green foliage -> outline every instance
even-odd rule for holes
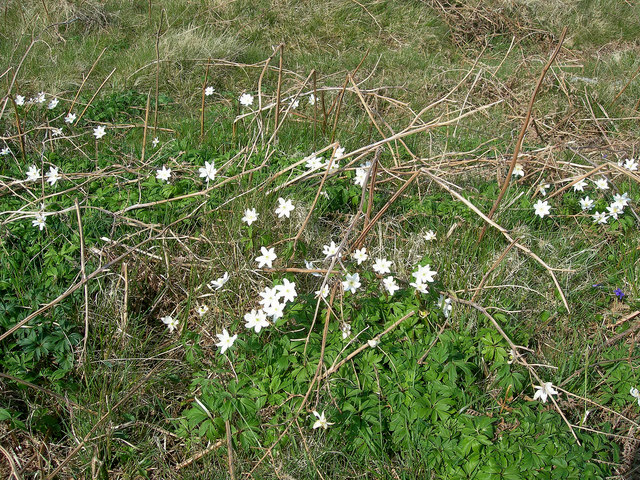
[[[581,434],[582,446],[578,446],[566,433],[566,427],[558,414],[523,400],[512,402],[507,409],[495,410],[487,393],[479,363],[488,362],[501,398],[506,394],[518,396],[529,387],[521,367],[507,364],[508,356],[506,344],[494,329],[482,328],[476,333],[447,330],[436,339],[436,332],[417,314],[382,339],[379,347],[367,349],[342,368],[320,390],[320,394],[300,411],[302,399],[315,372],[322,340],[318,333],[310,332],[308,345],[295,333],[250,335],[236,342],[228,360],[220,355],[212,367],[196,375],[191,385],[196,400],[184,412],[180,428],[185,436],[196,435],[212,441],[225,436],[224,421],[232,422],[239,447],[247,451],[273,444],[289,420],[298,417],[303,429],[309,429],[316,418],[310,414],[311,406],[326,413],[328,421],[335,424],[325,431],[317,430],[327,444],[360,458],[404,457],[403,461],[428,465],[433,473],[444,478],[523,478],[580,478],[585,475],[604,479],[607,469],[592,460],[607,458],[608,452],[600,440]],[[416,306],[409,296],[399,303],[387,302],[376,296],[359,297],[343,304],[343,312],[362,342]],[[330,321],[324,360],[327,369],[346,345],[345,355],[355,347],[342,338],[340,324]],[[296,304],[294,316],[297,325],[308,328],[316,302],[308,297],[305,302]],[[439,323],[445,320],[433,310],[428,321]],[[422,365],[417,362],[428,348],[430,353]],[[287,442],[283,440],[276,449],[286,448]],[[234,365],[233,372],[229,370],[229,361]],[[420,452],[418,460],[413,452]]]

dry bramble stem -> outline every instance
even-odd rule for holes
[[[545,76],[554,61],[560,50],[567,32],[567,27],[565,26],[562,32],[557,46],[541,73],[537,83],[531,96],[524,122],[517,140],[508,172],[504,181],[500,192],[493,206],[488,215],[491,220],[494,214],[506,192],[514,169],[517,161],[519,152],[527,129],[530,121],[534,102],[540,87]],[[477,242],[481,241],[486,230],[486,224],[482,230]]]
[[[571,271],[564,269],[554,269],[549,266],[539,257],[529,249],[512,238],[506,229],[487,217],[476,207],[468,200],[457,192],[452,189],[438,177],[434,175],[427,169],[422,170],[433,179],[433,180],[446,190],[453,196],[464,203],[487,223],[495,228],[502,233],[509,242],[513,242],[517,248],[525,252],[545,268],[552,278],[567,311],[570,312],[569,306],[565,296],[555,275],[554,271]]]
[[[483,307],[477,303],[453,297],[449,297],[455,302],[469,306],[479,311],[490,320],[494,327],[506,341],[510,347],[515,353],[516,360],[527,368],[530,373],[541,385],[544,383],[538,375],[534,368],[518,353],[518,348],[504,331],[494,317]],[[576,442],[580,445],[580,443],[573,429],[572,425],[568,420],[554,397],[550,396],[556,409],[563,419],[569,428]]]

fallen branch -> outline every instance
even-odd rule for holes
[[[506,192],[511,179],[512,174],[515,167],[522,143],[531,118],[532,110],[535,99],[546,74],[554,61],[560,50],[567,32],[567,27],[565,26],[562,32],[557,46],[541,73],[530,100],[524,122],[517,140],[508,172],[504,181],[500,192],[493,206],[488,215],[491,220]],[[481,241],[486,230],[486,224],[478,237],[478,242]]]
[[[486,222],[498,230],[510,243],[514,243],[515,246],[526,253],[544,267],[550,275],[560,295],[567,312],[571,312],[565,296],[553,271],[572,271],[564,269],[554,269],[549,266],[539,257],[529,249],[512,238],[506,229],[495,222],[482,213],[478,208],[460,194],[451,188],[438,177],[434,175],[427,169],[422,169],[422,171],[429,175],[432,179],[453,196],[465,204]]]

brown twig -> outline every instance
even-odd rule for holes
[[[517,140],[507,174],[502,186],[501,190],[488,215],[491,220],[507,190],[511,179],[512,173],[515,167],[523,140],[531,118],[534,102],[546,74],[560,51],[567,32],[567,27],[565,26],[561,34],[556,48],[540,74],[539,78],[530,99],[524,122]],[[477,242],[481,241],[486,231],[487,225],[484,225]]]
[[[207,87],[209,68],[211,59],[210,57],[206,67],[205,72],[205,76],[202,88],[201,97],[201,105],[200,128],[200,138],[202,142],[204,135],[204,131],[205,109],[205,92]]]
[[[235,480],[235,473],[233,457],[233,450],[231,430],[230,420],[225,420],[225,426],[227,445],[228,463],[230,478],[231,480]]]
[[[11,472],[8,478],[8,480],[15,478],[15,480],[23,480],[19,473],[18,465],[9,451],[5,449],[1,444],[0,446],[0,451],[6,458],[9,464]]]
[[[552,278],[553,281],[567,311],[570,312],[569,306],[565,296],[555,275],[554,271],[567,271],[563,269],[554,269],[549,266],[538,256],[529,249],[512,238],[508,231],[485,215],[467,199],[451,188],[439,178],[431,173],[428,169],[423,169],[432,179],[453,196],[464,203],[487,223],[495,228],[510,242],[515,242],[515,246],[526,253],[544,267]]]
[[[375,191],[378,167],[379,158],[383,149],[377,147],[372,164],[370,168],[371,169],[369,185],[369,193],[367,205],[367,210],[365,214],[364,227],[366,228],[370,222],[371,218],[371,213],[373,208],[374,196]]]
[[[87,76],[83,75],[83,79],[80,86],[77,91],[70,105],[69,109],[67,113],[71,113],[74,106],[87,80],[96,66],[98,62],[102,56],[105,52],[107,48],[105,47],[96,59],[86,75]]]
[[[385,138],[385,134],[377,123],[369,106],[366,102],[360,90],[354,80],[350,75],[348,78],[352,85],[362,105],[370,120],[382,138]],[[399,165],[398,159],[396,154],[390,144],[385,145],[388,147],[394,161],[395,166],[398,167]]]
[[[293,240],[293,246],[292,253],[289,260],[291,260],[295,254],[297,243],[299,239],[307,225],[311,217],[321,193],[330,170],[331,165],[335,154],[336,147],[334,147],[331,157],[321,181],[309,211],[296,235]]]
[[[89,101],[75,121],[74,125],[77,125],[84,115],[86,111],[92,103],[93,101],[106,83],[116,71],[116,70],[115,66],[103,81],[98,88],[94,93]]]
[[[319,380],[319,373],[323,366],[324,355],[328,331],[329,321],[331,313],[331,306],[333,302],[338,284],[336,284],[332,289],[325,319],[325,323],[323,333],[320,356],[315,374],[310,383],[307,391],[300,405],[279,436],[272,445],[269,446],[265,452],[253,467],[249,473],[251,477],[253,473],[264,460],[268,456],[270,455],[273,448],[277,445],[287,432],[306,404],[315,384],[315,382]]]
[[[377,342],[375,347],[372,347],[368,342],[363,344],[350,354],[342,360],[334,365],[329,369],[321,376],[319,380],[321,381],[325,379],[334,373],[342,366],[363,351],[368,348],[376,348],[381,338],[401,324],[402,322],[406,320],[412,316],[417,312],[411,311],[406,314],[397,320],[380,334],[376,336],[373,340]]]
[[[634,334],[640,330],[640,322],[636,322],[635,324],[623,332],[616,335],[612,337],[603,344],[597,347],[596,350],[598,352],[615,344],[627,337]],[[635,312],[632,314],[632,318],[640,314],[640,312]]]
[[[280,44],[279,49],[280,53],[279,57],[278,78],[276,94],[276,104],[275,117],[274,132],[278,130],[280,113],[281,99],[282,78],[283,60],[284,48],[284,44]]]
[[[160,39],[160,34],[165,13],[165,9],[161,9],[161,15],[160,20],[158,24],[158,29],[156,33],[155,49],[156,57],[155,87],[155,97],[154,120],[154,137],[157,136],[158,114],[159,90],[160,63],[159,45]]]
[[[504,331],[494,317],[482,306],[474,302],[468,301],[454,297],[449,297],[455,302],[469,306],[481,312],[484,316],[488,318],[495,328],[505,340],[513,351],[516,353],[516,360],[527,368],[532,376],[538,381],[541,386],[544,383],[533,368],[518,352],[518,348]],[[552,401],[558,412],[569,428],[576,442],[580,445],[580,442],[575,433],[571,424],[568,420],[554,397],[551,394],[549,397]]]
[[[386,211],[395,201],[411,184],[418,176],[421,171],[417,171],[404,183],[381,209],[371,221],[363,230],[356,240],[352,244],[352,246],[349,251],[351,251],[355,248],[360,245],[368,233],[375,224],[382,216]]]
[[[145,111],[145,115],[143,132],[143,136],[141,156],[141,164],[142,162],[144,165],[145,157],[147,139],[148,125],[148,120],[150,105],[150,90],[148,93]]]
[[[15,119],[16,127],[20,144],[21,151],[23,160],[26,161],[26,155],[25,136],[21,126],[21,124],[17,106],[13,97],[10,98],[14,107]]]

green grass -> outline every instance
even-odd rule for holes
[[[638,221],[632,212],[640,193],[637,181],[612,167],[605,170],[615,191],[587,190],[602,212],[616,190],[633,198],[619,221],[597,226],[580,209],[581,194],[570,190],[550,200],[552,216],[541,219],[532,214],[538,185],[552,183],[551,193],[600,163],[637,156],[637,61],[638,6],[625,2],[549,2],[325,1],[143,2],[56,1],[47,3],[10,1],[0,8],[0,57],[5,75],[3,95],[20,65],[12,95],[59,97],[57,109],[28,105],[16,109],[26,144],[23,158],[11,102],[0,121],[10,155],[0,158],[0,334],[82,279],[79,226],[74,201],[79,201],[87,275],[125,254],[93,281],[0,342],[0,441],[23,466],[20,475],[51,474],[81,441],[85,445],[61,467],[60,477],[123,478],[229,478],[225,421],[231,425],[236,478],[254,470],[254,478],[604,478],[633,468],[638,406],[628,391],[639,384],[633,335],[606,343],[635,324],[624,318],[638,309]],[[303,268],[307,258],[322,266],[324,244],[341,241],[358,211],[362,190],[353,184],[354,169],[375,156],[373,151],[327,180],[312,211],[321,176],[308,177],[270,194],[306,170],[287,167],[336,140],[350,152],[422,122],[454,119],[458,113],[502,100],[489,110],[390,143],[381,150],[371,215],[381,210],[413,172],[426,167],[486,214],[494,204],[539,73],[565,24],[569,31],[562,51],[541,85],[522,150],[526,177],[512,183],[494,219],[553,269],[571,310],[565,309],[548,271],[523,250],[510,246],[495,228],[477,242],[484,220],[423,173],[386,211],[363,240],[371,259],[360,267],[345,254],[345,272],[360,272],[363,287],[356,294],[337,292],[328,326],[322,372],[409,312],[414,314],[311,391],[308,402],[302,403],[320,359],[326,306],[314,315],[321,279],[281,268]],[[256,94],[265,59],[274,54],[262,81],[263,105],[274,101],[278,87],[278,56],[273,49],[284,42],[282,97],[314,91],[302,81],[315,69],[316,86],[327,113],[308,105],[307,97],[284,119],[273,142],[274,109],[236,121],[240,93]],[[509,364],[509,346],[486,316],[455,301],[449,320],[436,305],[440,293],[483,305],[524,353],[541,379],[568,390],[557,398],[580,443],[551,403],[531,402],[537,381],[523,365]],[[243,315],[257,306],[258,292],[286,278],[295,282],[299,298],[278,322],[257,334],[245,330]],[[388,257],[401,290],[390,299],[371,270],[371,260]],[[57,185],[23,182],[29,166],[58,166],[64,177]],[[417,265],[430,264],[438,273],[429,294],[417,295],[409,285]],[[330,108],[345,80],[359,66],[354,78],[365,97],[366,109],[353,89],[346,90],[338,119]],[[262,246],[276,248],[276,271],[255,270]],[[197,168],[215,160],[218,176],[207,194]],[[79,113],[92,101],[79,125],[67,126],[63,118],[86,77],[73,112]],[[205,99],[204,136],[200,136],[201,90],[209,57],[208,83],[216,92]],[[215,345],[223,328],[239,337],[225,358]],[[290,218],[275,218],[278,196],[292,199],[296,207]],[[313,430],[313,409],[326,412],[331,428]],[[48,215],[43,232],[30,224],[42,201]],[[361,336],[346,348],[341,329],[346,322]],[[168,314],[179,320],[179,330],[171,335],[159,319]],[[257,208],[259,220],[249,228],[241,220],[246,208]],[[155,171],[165,165],[173,170],[170,184],[155,180]],[[218,292],[205,285],[229,271],[230,281]],[[142,152],[147,95],[151,104],[144,160]],[[106,124],[108,134],[96,143],[91,129]],[[365,227],[361,219],[347,238],[349,245]],[[64,139],[51,139],[51,128],[63,127]],[[200,458],[197,454],[220,440],[223,444]],[[416,113],[447,95],[417,120]],[[94,100],[93,95],[111,71],[115,71]],[[437,233],[435,242],[422,238],[429,229]],[[202,318],[195,311],[202,303],[210,308]],[[0,473],[11,474],[4,454]],[[89,326],[85,348],[85,307]],[[305,223],[294,251],[293,239]]]

